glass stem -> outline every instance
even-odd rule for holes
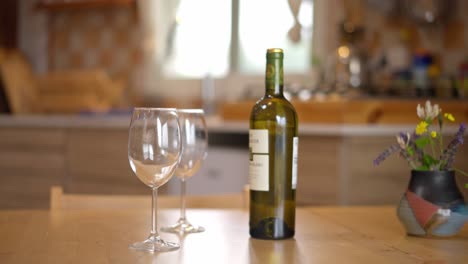
[[[181,204],[180,209],[181,207],[180,216],[180,220],[186,220],[186,181],[187,180],[183,179],[181,181]]]
[[[151,236],[155,237],[159,236],[157,230],[157,188],[153,188],[152,191],[152,208],[151,221],[152,225],[151,232]]]

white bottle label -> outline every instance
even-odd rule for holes
[[[297,183],[297,173],[298,155],[298,137],[294,137],[293,140],[293,148],[292,167],[292,189],[296,189]]]
[[[268,137],[268,129],[250,129],[249,132],[249,148],[250,152],[249,175],[249,184],[251,190],[262,191],[269,191],[269,160]]]

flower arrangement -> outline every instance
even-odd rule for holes
[[[418,104],[417,109],[417,114],[420,120],[413,133],[401,133],[396,136],[397,142],[380,154],[374,161],[374,165],[378,165],[392,154],[397,153],[407,161],[409,165],[413,170],[436,171],[454,170],[468,176],[468,174],[460,170],[453,167],[453,163],[458,149],[464,142],[464,133],[466,129],[466,125],[461,123],[458,130],[452,140],[445,146],[443,140],[443,134],[444,122],[455,122],[454,116],[450,113],[443,113],[441,108],[436,104],[432,105],[430,101],[427,100],[424,107]]]

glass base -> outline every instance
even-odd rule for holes
[[[129,248],[142,251],[157,252],[164,252],[177,250],[180,248],[179,244],[171,242],[167,242],[163,240],[157,235],[149,235],[151,236],[147,239],[141,242],[136,242],[129,245]]]
[[[171,226],[161,228],[161,231],[165,232],[182,234],[193,233],[197,233],[204,232],[206,228],[199,226],[195,226],[193,225],[185,219],[179,219],[177,223]]]

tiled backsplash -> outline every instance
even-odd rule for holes
[[[52,12],[34,9],[36,0],[21,0],[20,29],[20,47],[30,60],[36,72],[45,72],[49,70],[61,70],[103,68],[113,77],[133,80],[135,70],[144,64],[144,37],[139,9],[118,6],[94,9],[56,11]],[[367,50],[371,56],[376,54],[379,49],[389,44],[391,39],[398,38],[402,28],[411,34],[410,45],[412,49],[425,48],[435,54],[443,73],[456,74],[459,63],[468,56],[468,1],[460,0],[453,0],[456,6],[446,23],[431,28],[418,26],[409,19],[401,15],[395,16],[387,16],[370,7],[367,0],[313,0],[316,8],[314,35],[315,39],[313,45],[316,54],[323,62],[338,46],[338,25],[345,19],[345,3],[352,3],[351,18],[364,27]],[[240,85],[235,74],[220,81],[219,94],[227,93],[233,98],[243,92],[244,85]],[[170,94],[178,95],[185,94],[185,89],[171,89]],[[137,85],[130,83],[130,88],[135,90]],[[241,81],[245,81],[248,77],[240,76]]]
[[[49,13],[49,69],[69,69],[103,67],[113,76],[128,77],[134,67],[141,63],[143,54],[142,49],[143,38],[137,12],[134,8],[124,7],[114,7],[110,8],[62,11]],[[443,71],[454,72],[459,64],[468,54],[468,1],[454,0],[455,6],[445,24],[430,27],[418,25],[402,14],[392,15],[386,15],[374,9],[365,0],[357,0],[353,1],[331,1],[330,5],[336,21],[325,26],[327,34],[337,34],[338,24],[343,21],[345,13],[353,21],[364,26],[366,44],[371,56],[379,49],[389,45],[389,40],[395,40],[404,29],[409,36],[408,42],[411,49],[426,49],[437,56]],[[334,43],[329,51],[330,53],[338,43]]]
[[[135,9],[126,7],[112,7],[99,9],[66,11],[50,13],[49,18],[49,68],[53,70],[58,69],[84,69],[101,68],[106,69],[112,77],[123,78],[127,78],[131,75],[132,69],[139,65],[142,61],[142,37],[140,28],[138,24],[137,14]]]

